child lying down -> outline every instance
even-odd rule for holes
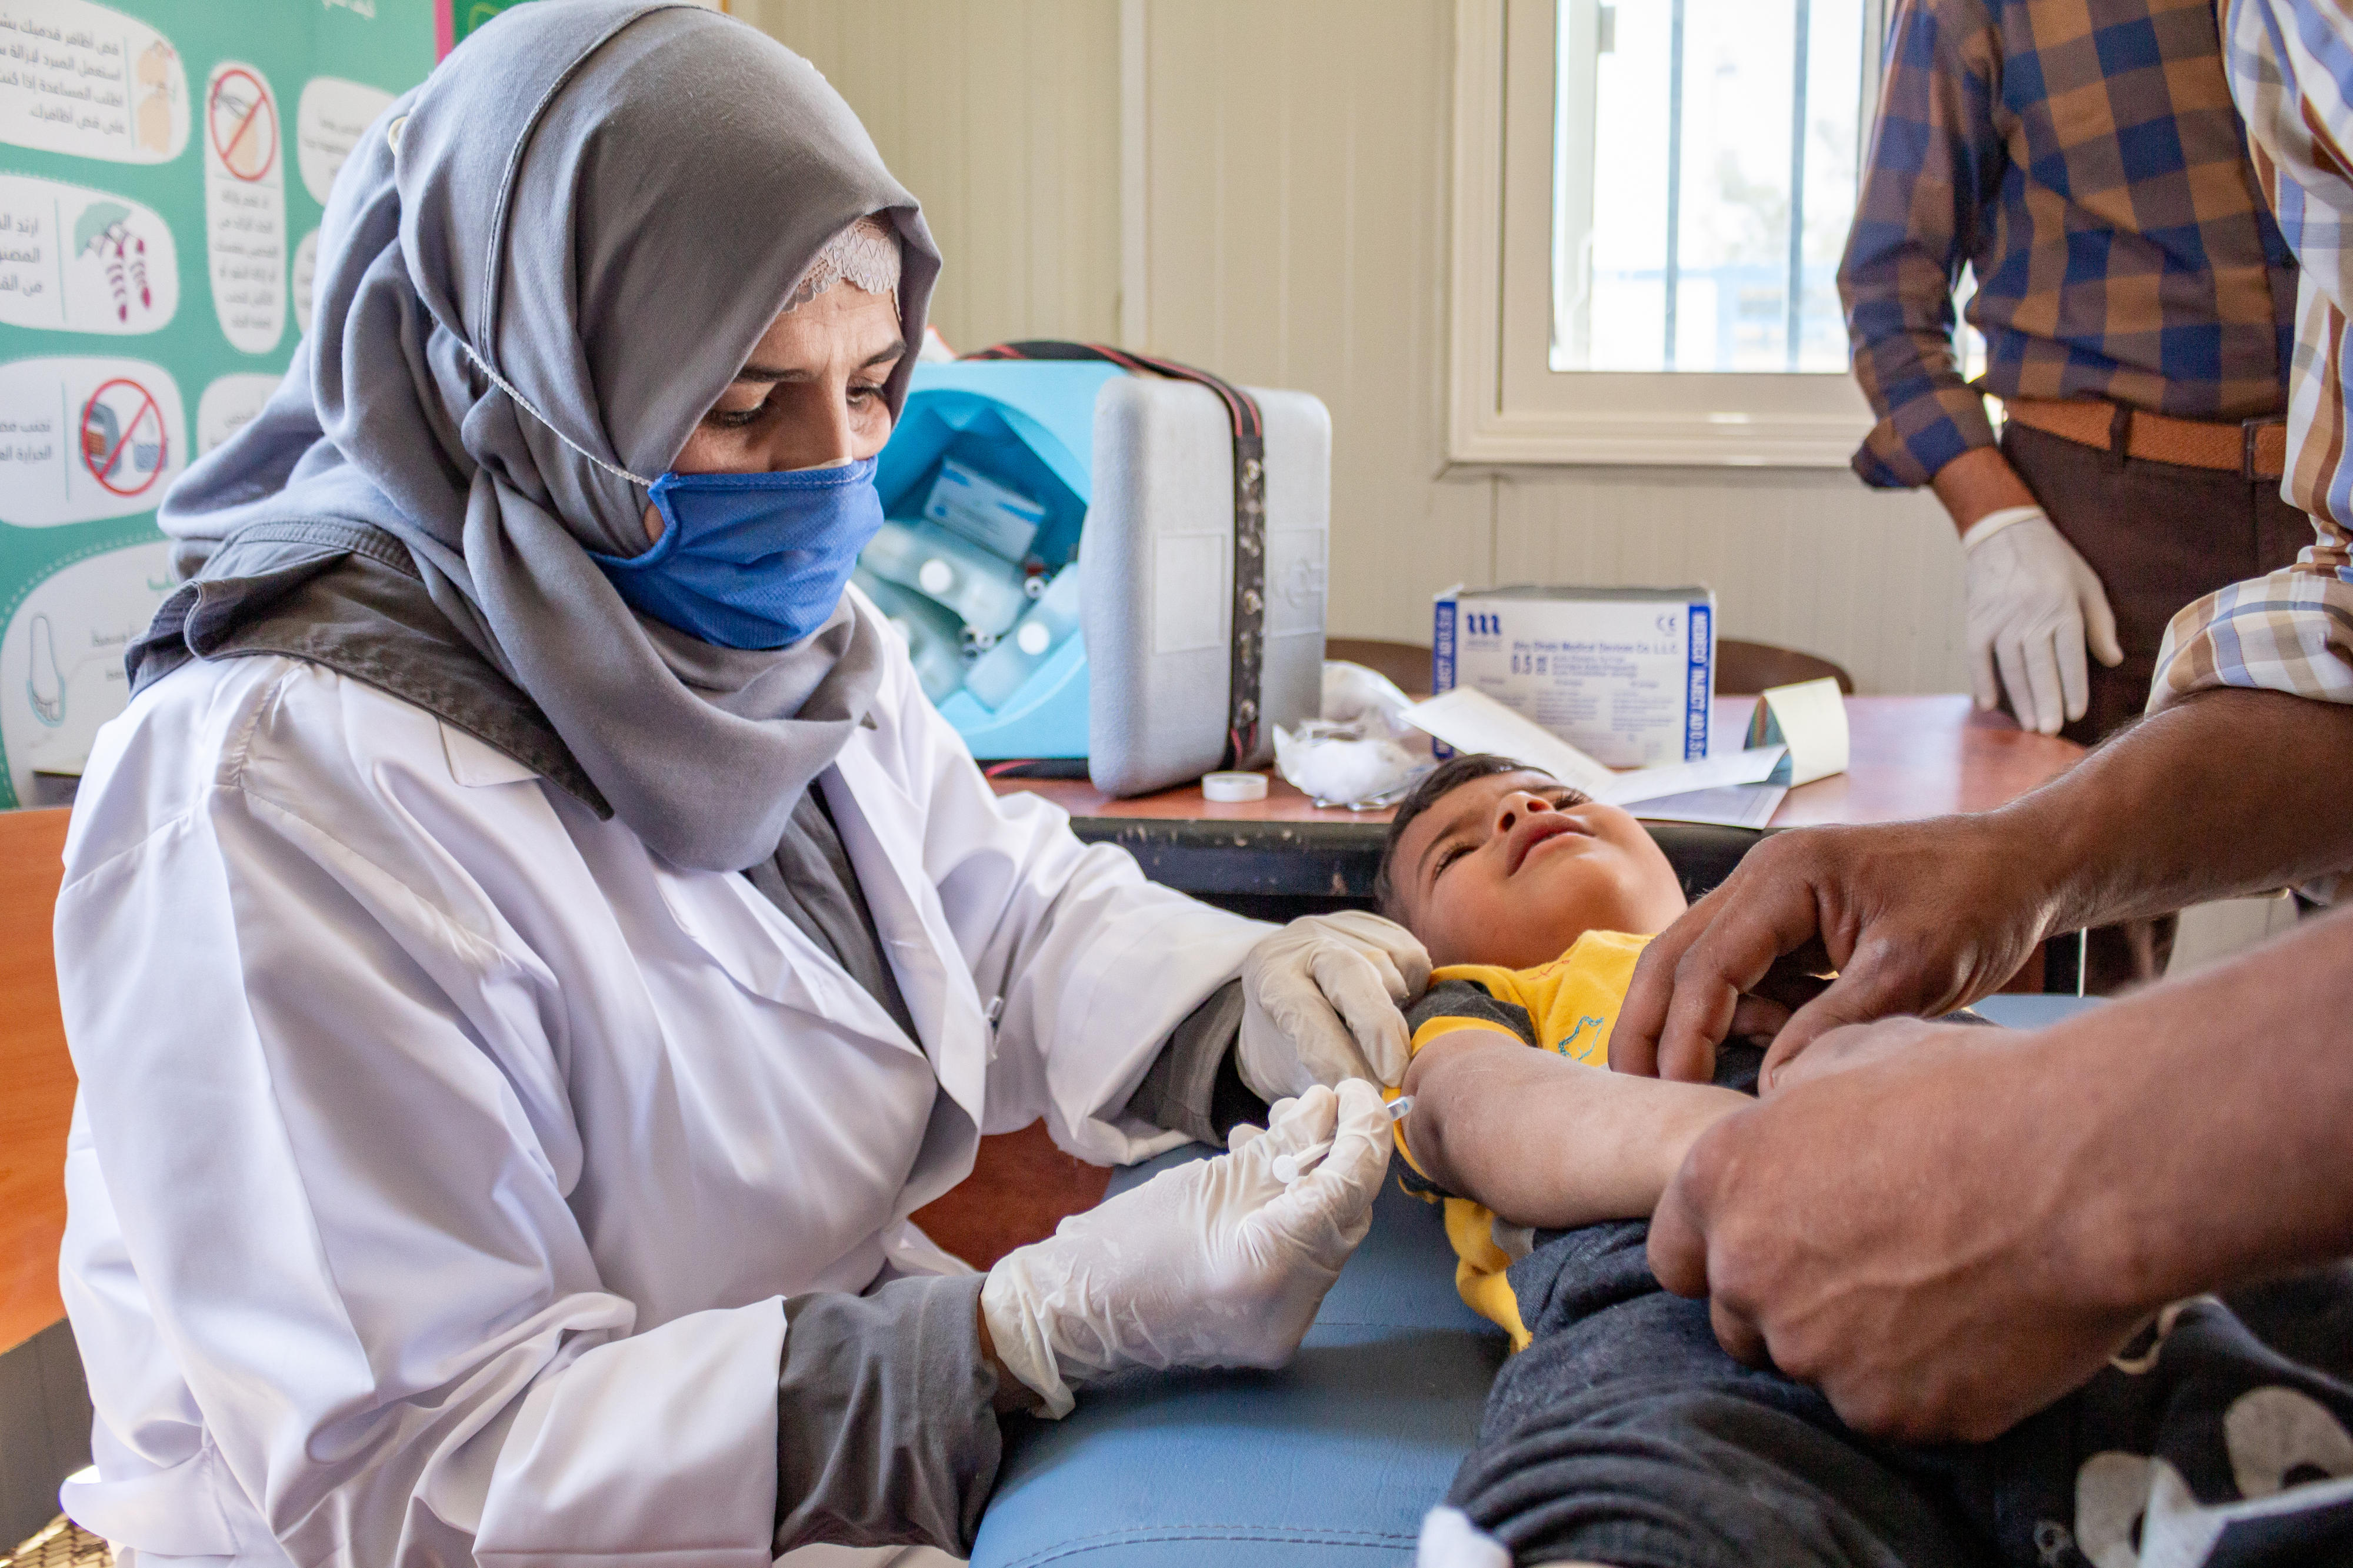
[[[1906,1447],[1849,1430],[1816,1390],[1733,1362],[1714,1338],[1705,1304],[1664,1294],[1647,1268],[1645,1222],[1694,1140],[1749,1100],[1760,1053],[1727,1048],[1713,1086],[1613,1075],[1606,1068],[1609,1037],[1641,947],[1685,908],[1666,858],[1632,817],[1500,758],[1465,755],[1440,766],[1398,812],[1380,875],[1383,910],[1416,932],[1440,968],[1409,1017],[1415,1053],[1402,1089],[1415,1100],[1397,1142],[1408,1186],[1443,1203],[1464,1300],[1510,1333],[1514,1349],[1488,1398],[1478,1445],[1422,1532],[1420,1568],[1589,1562],[1621,1568],[1894,1568],[2005,1563],[2026,1568],[2234,1568],[2253,1564],[2353,1563],[2353,1268],[2169,1308],[2086,1386],[1989,1445]]]

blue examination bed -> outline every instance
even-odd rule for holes
[[[1297,1360],[1280,1373],[1133,1374],[1088,1390],[1062,1423],[1009,1418],[1006,1458],[971,1560],[976,1568],[1364,1568],[1410,1563],[1422,1514],[1442,1496],[1472,1441],[1488,1386],[1507,1349],[1501,1332],[1461,1304],[1438,1209],[1404,1194],[1391,1180],[1379,1199],[1371,1232],[1327,1298]],[[2074,997],[1994,997],[1977,1009],[1998,1023],[2030,1028],[2089,1005]],[[1110,1190],[1123,1191],[1170,1164],[1208,1153],[1198,1146],[1117,1174]]]

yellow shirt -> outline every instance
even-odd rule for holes
[[[1439,1036],[1462,1029],[1487,1029],[1592,1066],[1606,1066],[1610,1036],[1638,960],[1651,937],[1613,931],[1588,931],[1556,960],[1535,968],[1518,971],[1481,964],[1449,965],[1434,971],[1430,990],[1408,1011],[1414,1052]],[[1446,1229],[1458,1257],[1457,1287],[1467,1305],[1507,1331],[1515,1352],[1530,1342],[1505,1272],[1514,1258],[1495,1237],[1496,1215],[1473,1201],[1442,1194],[1416,1163],[1401,1131],[1398,1146],[1412,1173],[1405,1179],[1408,1189],[1444,1205]]]

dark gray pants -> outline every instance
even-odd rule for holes
[[[1705,1305],[1645,1288],[1641,1225],[1579,1232],[1530,1257],[1556,1320],[1500,1373],[1475,1450],[1448,1500],[1513,1547],[1519,1564],[1588,1561],[1628,1568],[2089,1568],[2158,1541],[2175,1549],[2136,1560],[2229,1568],[2294,1568],[2353,1562],[2353,1384],[2346,1381],[2353,1282],[2340,1272],[2186,1308],[2136,1346],[2131,1373],[2112,1364],[2085,1387],[1990,1444],[1913,1449],[1868,1440],[1845,1428],[1816,1390],[1734,1363],[1713,1340]],[[2204,1555],[2180,1547],[2211,1538]],[[2292,1360],[2291,1343],[2320,1361]]]
[[[1534,1342],[1505,1364],[1487,1401],[1478,1447],[1465,1462],[1447,1500],[1511,1547],[1519,1564],[1585,1561],[1628,1568],[2087,1568],[2133,1561],[2244,1568],[2353,1563],[2353,1270],[2337,1268],[2172,1310],[2091,1383],[1990,1444],[1913,1447],[1868,1440],[1845,1427],[1817,1390],[1733,1362],[1714,1339],[1706,1306],[1662,1292],[1645,1262],[1646,1225],[1630,1222],[1551,1235],[1509,1275]],[[1755,1052],[1730,1053],[1720,1083],[1753,1084]]]

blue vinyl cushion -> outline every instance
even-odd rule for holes
[[[1349,1568],[1410,1563],[1422,1514],[1440,1499],[1473,1439],[1484,1397],[1508,1347],[1501,1331],[1463,1307],[1453,1287],[1453,1260],[1437,1208],[1402,1193],[1391,1178],[1377,1203],[1372,1230],[1327,1297],[1297,1359],[1281,1373],[1129,1374],[1082,1391],[1077,1409],[1061,1423],[1008,1418],[1005,1460],[971,1560],[976,1568],[1031,1568],[1048,1563],[1095,1568],[1191,1568],[1212,1563],[1241,1568]],[[1118,1175],[1113,1193],[1207,1151],[1195,1146]]]
[[[1377,1202],[1372,1231],[1327,1298],[1298,1358],[1280,1373],[1133,1373],[1082,1391],[1077,1409],[1060,1424],[1008,1417],[1005,1461],[972,1556],[973,1568],[1354,1568],[1410,1563],[1422,1514],[1440,1500],[1473,1440],[1485,1395],[1508,1347],[1501,1332],[1461,1303],[1439,1209],[1402,1193],[1392,1176]],[[1986,998],[1977,1009],[1999,1025],[2029,1028],[2057,1022],[2096,1000],[2038,995]],[[1110,1191],[1124,1191],[1173,1164],[1210,1152],[1196,1145],[1115,1175]]]

